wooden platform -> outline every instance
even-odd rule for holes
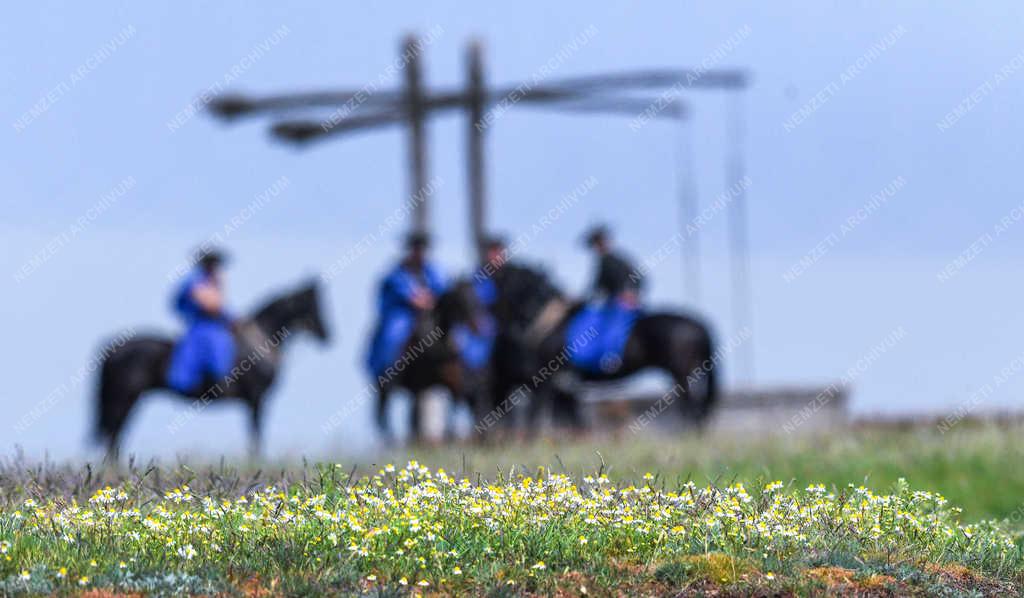
[[[848,410],[848,389],[834,384],[820,387],[801,387],[795,386],[733,390],[723,394],[711,417],[711,430],[748,431],[769,431],[789,434],[845,426],[851,422]],[[681,398],[670,392],[631,394],[623,387],[595,387],[584,394],[584,418],[594,430],[624,428],[637,432],[648,428],[667,431],[678,430],[685,425],[680,404]]]

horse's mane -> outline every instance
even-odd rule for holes
[[[260,304],[249,314],[249,318],[253,320],[258,320],[270,314],[280,311],[285,304],[295,295],[295,291],[290,291],[275,294],[266,299]]]
[[[257,321],[280,316],[283,311],[285,311],[288,304],[305,293],[315,292],[316,286],[314,282],[307,285],[303,285],[296,289],[292,289],[274,294],[267,299],[249,314],[249,319]]]
[[[499,289],[500,298],[497,307],[498,317],[520,325],[526,325],[542,310],[549,301],[564,297],[563,293],[552,282],[546,271],[539,267],[523,264],[505,264],[494,276],[494,280]]]

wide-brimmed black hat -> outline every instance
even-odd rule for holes
[[[228,255],[223,251],[217,248],[201,248],[195,252],[195,263],[207,269],[222,265],[228,261]]]
[[[611,234],[609,227],[603,224],[598,224],[588,229],[581,239],[582,243],[586,246],[591,246],[597,242],[602,240],[606,240]]]
[[[431,244],[432,240],[428,232],[422,231],[410,231],[405,238],[405,247],[408,249],[417,249],[428,248]]]

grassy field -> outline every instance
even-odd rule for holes
[[[117,469],[8,461],[0,470],[0,594],[68,594],[100,590],[141,594],[346,595],[554,595],[810,595],[851,592],[866,595],[1021,595],[1024,570],[1021,543],[1024,491],[1020,425],[986,426],[966,422],[943,435],[933,427],[864,427],[829,436],[737,438],[632,436],[396,451],[371,458],[339,459],[340,464],[133,464]]]
[[[625,434],[597,440],[543,441],[490,447],[458,447],[396,451],[376,458],[356,460],[363,471],[386,461],[398,463],[413,459],[452,471],[482,472],[487,475],[515,466],[530,471],[542,465],[556,472],[582,476],[602,467],[613,480],[633,481],[649,471],[671,480],[692,480],[697,483],[780,479],[800,485],[819,483],[839,487],[851,483],[886,489],[904,477],[915,487],[939,492],[964,509],[965,519],[1011,518],[1024,529],[1024,423],[1016,422],[998,424],[967,421],[945,433],[930,425],[866,425],[835,433],[786,437],[781,435],[667,438]]]

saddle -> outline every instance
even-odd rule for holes
[[[571,319],[566,331],[565,345],[570,360],[576,368],[588,373],[606,375],[615,373],[622,366],[625,347],[639,314],[639,309],[625,306],[615,301],[610,301],[600,305],[586,305]]]

